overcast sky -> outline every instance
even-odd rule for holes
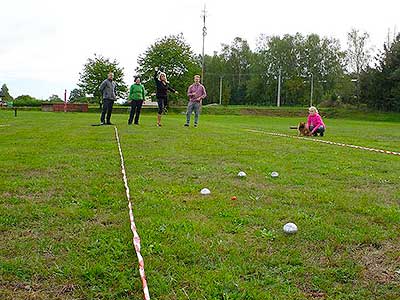
[[[111,58],[117,59],[125,70],[127,84],[131,84],[137,59],[155,40],[166,35],[182,33],[195,52],[201,54],[202,38],[202,25],[201,12],[205,3],[208,14],[206,21],[207,32],[205,48],[205,53],[210,54],[221,49],[221,43],[229,44],[237,36],[246,39],[254,51],[257,38],[260,34],[273,35],[294,34],[298,32],[305,34],[316,33],[322,36],[339,38],[342,48],[346,49],[346,33],[355,28],[369,32],[371,45],[380,50],[387,37],[388,29],[400,31],[400,0],[338,0],[334,1],[312,0],[281,0],[277,1],[259,0],[236,1],[232,0],[215,0],[211,1],[185,0],[144,1],[122,0],[3,0],[0,7],[0,85],[6,82],[12,96],[27,94],[46,100],[52,93],[63,97],[64,89],[70,90],[76,87],[84,63],[95,53]]]

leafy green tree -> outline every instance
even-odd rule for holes
[[[220,97],[220,85],[222,82],[222,89],[221,102],[227,105],[230,99],[230,84],[229,80],[231,77],[225,75],[229,72],[227,63],[224,58],[215,51],[213,56],[205,55],[205,75],[204,84],[207,90],[207,98],[203,102],[204,104],[215,103],[219,103]]]
[[[231,103],[236,104],[245,103],[247,84],[249,77],[249,73],[253,54],[249,46],[247,41],[237,36],[230,45],[224,44],[222,46],[221,57],[225,60],[226,64],[226,69],[227,73],[225,77],[228,82],[231,89]]]
[[[329,94],[333,94],[337,78],[343,75],[343,71],[342,62],[344,54],[340,51],[340,46],[338,41],[333,39],[321,38],[317,35],[313,34],[306,36],[297,33],[296,35],[272,36],[272,37],[261,35],[258,41],[255,58],[255,62],[252,66],[250,82],[251,89],[248,92],[249,97],[254,98],[262,99],[262,103],[275,103],[277,95],[278,74],[281,73],[282,90],[281,97],[281,103],[289,105],[300,104],[308,104],[310,100],[311,88],[311,79],[313,79],[313,91],[316,98],[322,98]]]
[[[87,102],[86,96],[85,92],[81,89],[75,88],[70,93],[69,98],[69,102],[73,103],[74,102],[81,102],[79,101]]]
[[[369,107],[382,110],[400,112],[400,33],[390,45],[385,45],[384,50],[378,57],[378,65],[374,68],[369,68],[364,72],[363,72],[360,77],[361,97]]]
[[[193,82],[193,76],[197,74],[201,74],[201,70],[199,57],[195,55],[190,46],[185,40],[182,34],[166,36],[158,40],[152,45],[142,54],[139,57],[137,61],[138,65],[136,69],[137,74],[141,76],[146,89],[150,93],[155,92],[155,85],[153,79],[155,68],[163,68],[172,87],[179,91],[180,94],[186,96],[187,87]],[[171,95],[171,100],[174,100],[172,93]]]
[[[313,104],[317,103],[321,100],[329,100],[333,94],[335,94],[334,90],[340,77],[343,77],[344,73],[344,61],[345,53],[341,51],[338,39],[320,38],[317,34],[312,34],[307,36],[302,47],[301,61],[302,63],[301,68],[304,77],[308,77],[308,81],[310,80],[310,76],[312,73],[314,99],[317,100]]]
[[[251,73],[249,81],[247,85],[246,97],[250,104],[267,105],[272,105],[276,103],[277,94],[276,96],[278,80],[277,82],[277,73],[272,72],[268,69],[272,62],[270,62],[271,58],[263,53],[257,51],[253,56],[254,63],[252,65],[250,69],[250,73]]]
[[[356,95],[356,86],[354,82],[352,80],[352,76],[349,74],[345,74],[345,73],[341,75],[343,76],[339,76],[335,78],[335,83],[334,88],[330,96],[330,105],[334,106],[338,105],[339,106],[343,104],[349,104],[354,103]]]
[[[44,102],[29,95],[21,95],[14,99],[13,105],[16,107],[32,106],[30,107],[38,106],[42,106],[40,105]]]
[[[63,101],[58,95],[54,94],[52,95],[48,98],[48,101],[53,102],[63,102]]]
[[[348,47],[346,55],[347,65],[349,71],[354,74],[356,78],[357,104],[359,104],[361,91],[360,86],[360,81],[361,73],[365,71],[369,65],[371,58],[371,48],[368,47],[369,34],[366,32],[361,33],[358,29],[353,29],[347,34],[348,40]]]
[[[3,84],[1,88],[3,102],[4,101],[6,102],[13,101],[13,97],[9,94],[9,90],[6,84]]]
[[[118,98],[126,98],[127,87],[124,81],[124,75],[123,68],[119,66],[117,59],[112,60],[104,57],[100,55],[95,54],[93,58],[89,58],[86,64],[85,64],[81,73],[79,73],[80,77],[78,84],[78,87],[86,94],[93,95],[91,102],[96,102],[102,100],[102,96],[99,90],[100,85],[107,77],[109,72],[113,72],[114,76],[114,81],[116,84],[116,92]]]

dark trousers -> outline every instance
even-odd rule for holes
[[[128,124],[132,124],[133,118],[135,124],[138,124],[139,120],[139,118],[143,102],[143,100],[132,100],[131,104],[131,108]]]
[[[325,131],[325,127],[321,125],[322,126],[317,127],[319,128],[315,130],[313,135],[316,136],[319,132],[320,136],[323,136]],[[314,126],[312,125],[311,126],[310,124],[309,129],[311,132],[314,128]]]
[[[101,117],[100,121],[103,123],[105,123],[105,116],[108,124],[109,122],[110,124],[110,120],[112,112],[113,105],[114,101],[109,99],[103,99],[103,103]]]
[[[164,111],[165,107],[166,109],[168,104],[168,99],[166,98],[157,98],[158,108],[158,114],[161,115]]]

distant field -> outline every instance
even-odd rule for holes
[[[247,299],[400,299],[400,156],[395,156],[245,131],[249,129],[295,135],[288,127],[297,124],[299,118],[251,116],[201,116],[199,128],[183,128],[184,115],[169,115],[163,118],[164,127],[156,128],[154,115],[143,114],[140,126],[127,126],[127,115],[112,116],[120,135],[138,230],[141,237],[146,274],[152,299]],[[98,114],[70,113],[49,113],[20,111],[15,118],[12,111],[0,111],[0,299],[142,299],[141,286],[129,223],[127,202],[121,177],[120,162],[113,126],[91,127],[100,120]],[[326,119],[327,129],[326,140],[400,152],[400,122],[377,122],[346,119]],[[285,235],[281,229],[286,222],[296,222],[300,231],[294,235]],[[203,196],[198,192],[204,187],[211,189],[211,195]],[[235,175],[241,170],[249,175],[241,180]],[[281,175],[274,179],[268,175],[274,170]]]

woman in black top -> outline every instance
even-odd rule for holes
[[[170,91],[175,93],[179,93],[171,87],[170,88],[169,83],[166,78],[166,74],[163,72],[159,72],[157,69],[154,76],[154,78],[156,85],[156,96],[158,105],[157,126],[161,127],[161,117],[163,112],[167,109],[168,103],[168,95],[167,97],[168,91]]]

